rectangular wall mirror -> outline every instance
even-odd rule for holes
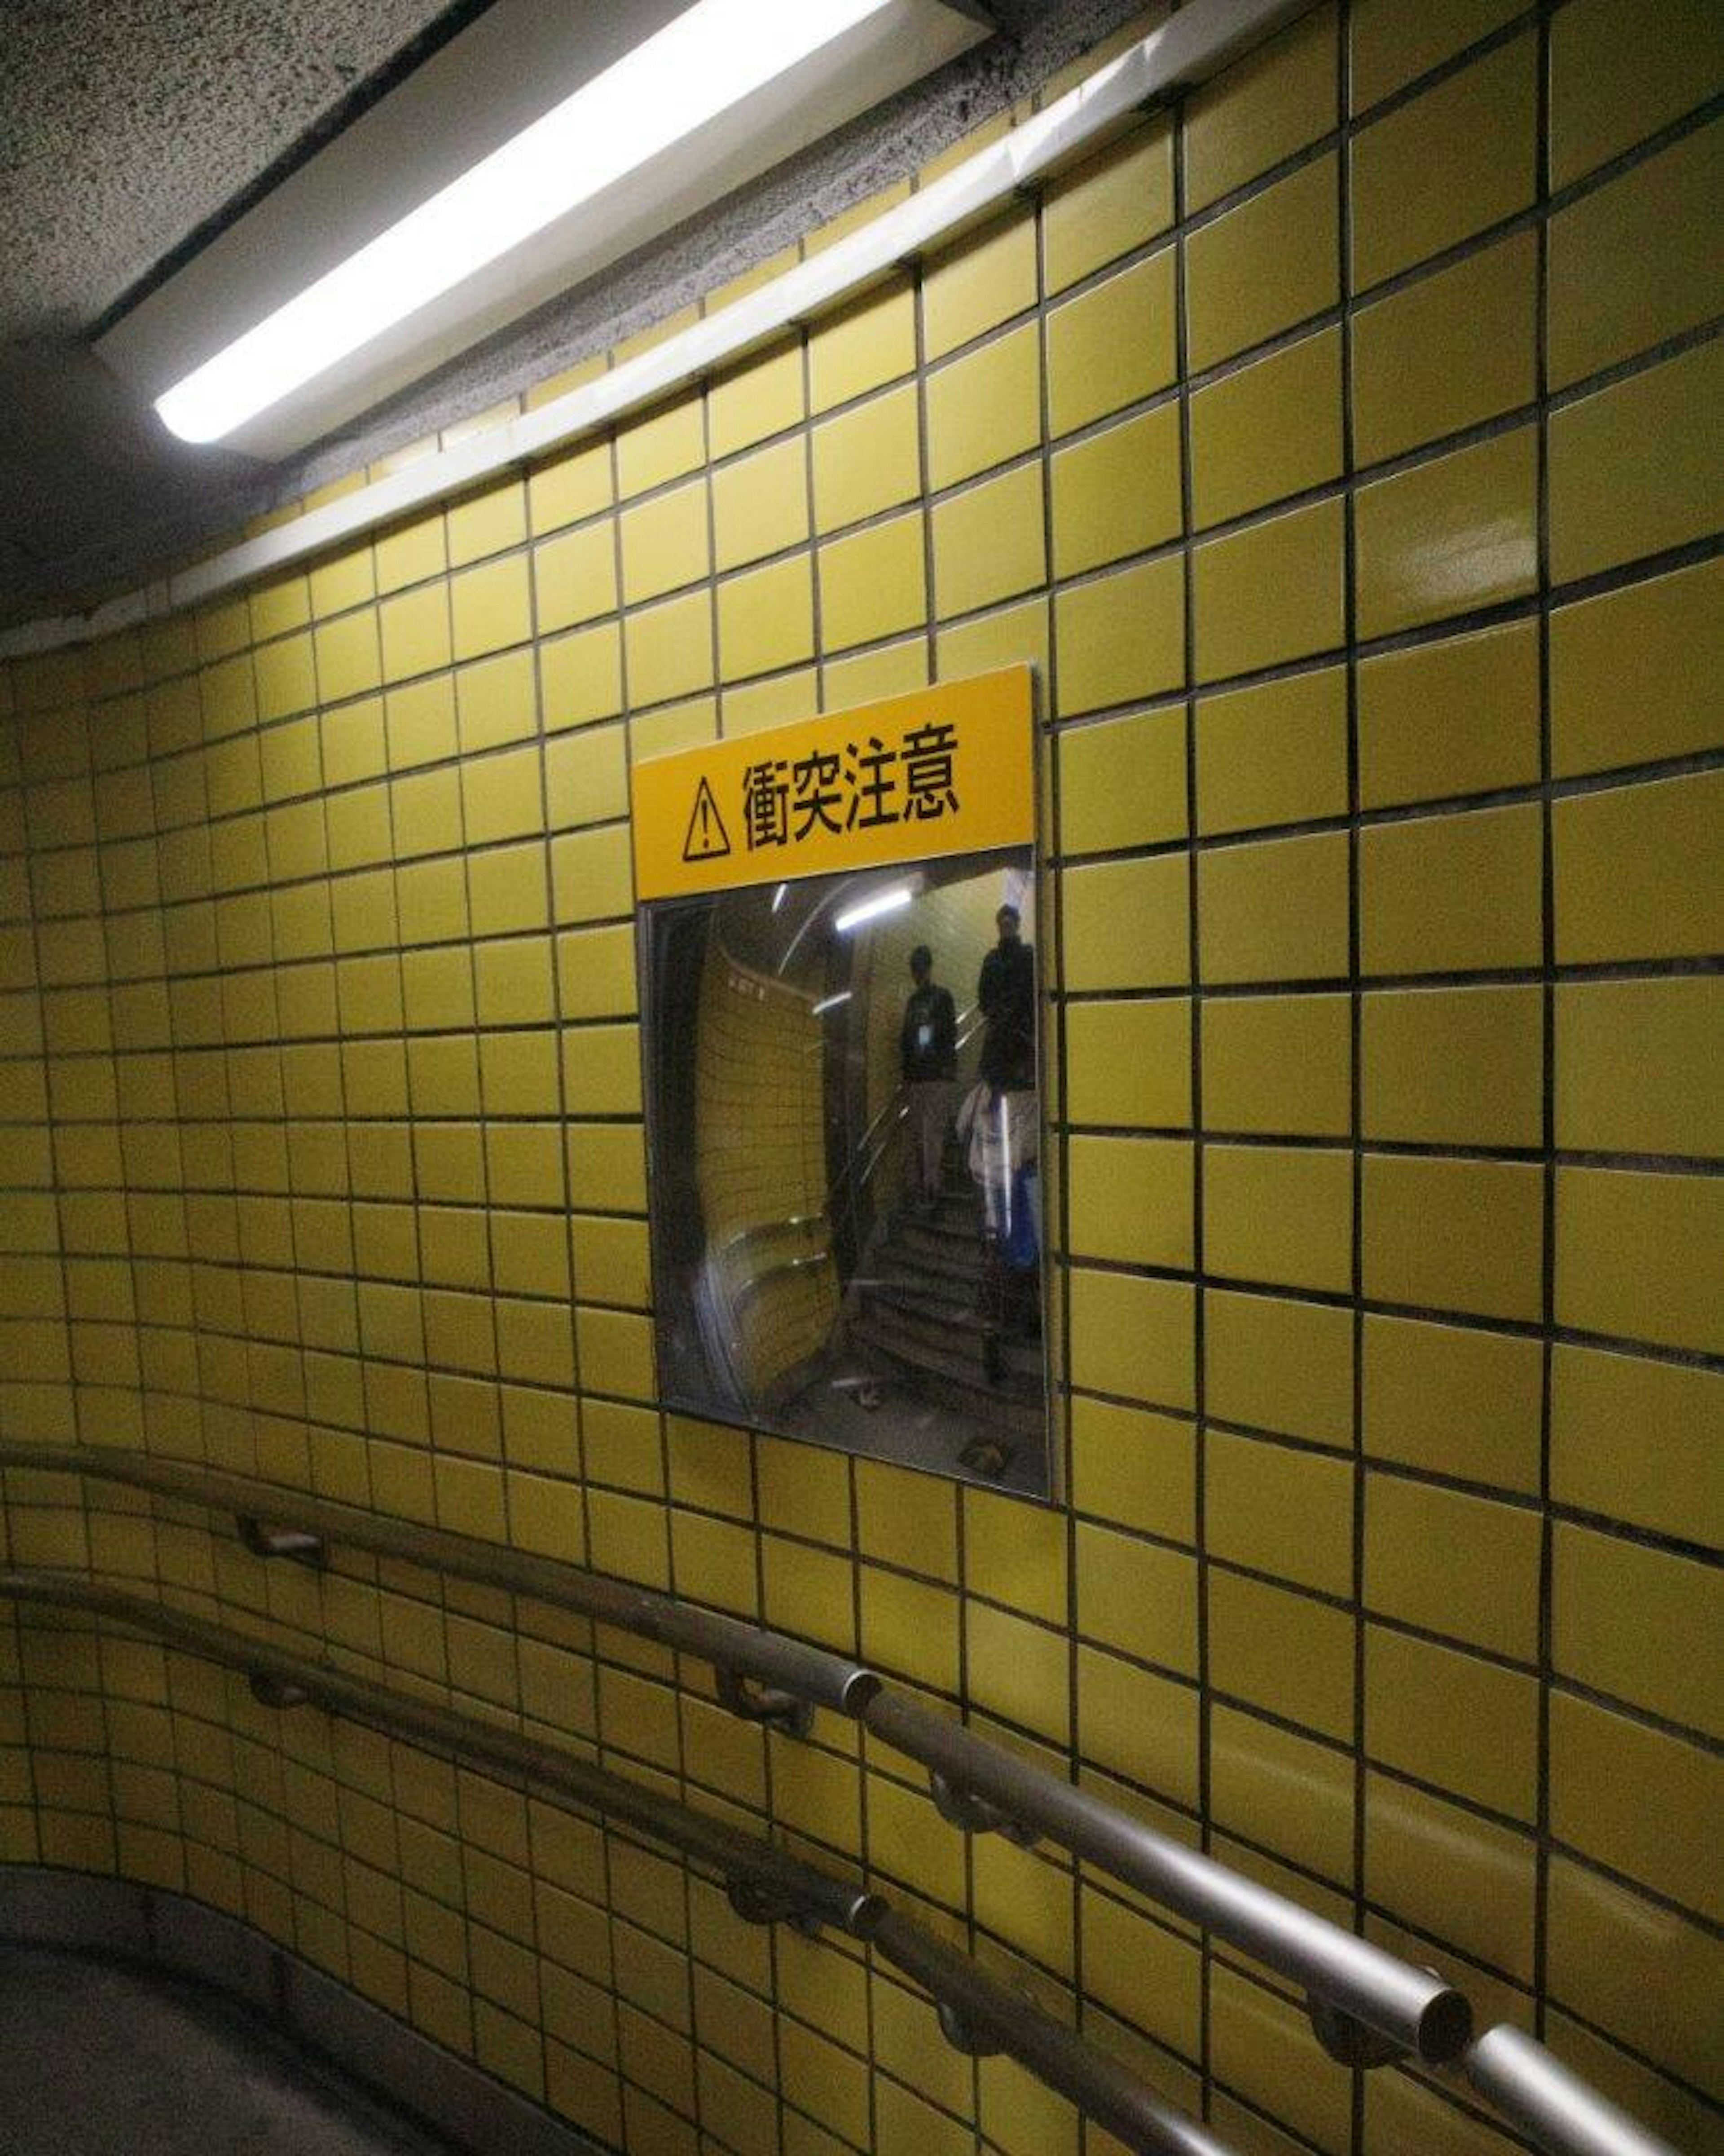
[[[660,1392],[668,1406],[1035,1496],[1049,1493],[1033,850],[1025,846],[666,900],[645,909],[642,930],[654,1289]]]

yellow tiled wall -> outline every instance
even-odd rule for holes
[[[733,372],[528,473],[232,600],[8,673],[0,760],[0,1432],[202,1459],[572,1558],[859,1652],[1176,1832],[1469,1984],[1690,2149],[1706,2140],[1716,1990],[1719,1312],[1718,948],[1721,13],[1705,0],[1356,0],[1332,6],[953,248]],[[1047,774],[1041,944],[1061,1091],[1062,1507],[661,1417],[653,1401],[627,814],[634,758],[1025,656],[1043,669]],[[849,1949],[747,1931],[675,1866],[400,1746],[267,1708],[180,1656],[0,1617],[0,1851],[170,1881],[252,1921],[638,2156],[1111,2148],[1013,2068],[942,2051],[926,2008]],[[548,1732],[870,1875],[1084,2022],[1250,2156],[1485,2156],[1504,2137],[1418,2078],[1322,2065],[1283,1990],[1049,1852],[957,1839],[893,1758],[826,1717],[804,1747],[722,1717],[704,1671],[531,1608],[365,1560],[267,1573],[203,1514],[11,1472],[3,1519],[13,1561],[90,1565]]]

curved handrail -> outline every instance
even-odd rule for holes
[[[895,1688],[876,1671],[806,1643],[557,1561],[379,1515],[223,1471],[193,1467],[128,1450],[0,1445],[0,1469],[86,1474],[231,1512],[243,1522],[265,1517],[291,1531],[404,1559],[554,1604],[691,1654],[715,1666],[721,1702],[746,1717],[805,1731],[813,1706],[849,1715],[926,1769],[941,1812],[965,1831],[1002,1830],[1048,1838],[1288,1977],[1307,1992],[1319,2040],[1342,2062],[1372,2066],[1410,2054],[1429,2066],[1455,2066],[1494,2106],[1556,2156],[1675,2156],[1665,2143],[1619,2112],[1524,2033],[1502,2024],[1473,2039],[1470,2004],[1457,1988],[1135,1820],[1054,1774],[984,1739]]]
[[[873,1947],[931,1995],[948,2038],[969,2051],[1005,2051],[1142,2156],[1229,2156],[1229,2150],[1203,2127],[1161,2102],[1121,2065],[873,1895],[767,1841],[531,1738],[379,1686],[151,1599],[67,1572],[18,1568],[0,1569],[0,1598],[113,1620],[246,1675],[261,1702],[285,1710],[304,1703],[464,1761],[481,1763],[669,1845],[717,1874],[736,1913],[750,1922],[793,1922],[810,1931],[829,1926]]]

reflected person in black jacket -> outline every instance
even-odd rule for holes
[[[985,1025],[978,1074],[996,1091],[1012,1092],[1035,1088],[1035,982],[1034,948],[1021,940],[1018,909],[1006,903],[996,913],[998,942],[983,961],[978,985],[978,1002]]]
[[[957,1068],[956,1010],[951,993],[933,982],[931,952],[923,944],[911,952],[910,966],[915,986],[906,1003],[900,1033],[900,1069],[907,1101],[908,1183],[911,1201],[926,1211],[937,1204],[942,1180],[944,1146],[954,1106]]]

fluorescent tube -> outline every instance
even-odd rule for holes
[[[219,440],[546,227],[609,187],[880,10],[890,0],[797,0],[794,6],[763,5],[762,0],[700,0],[516,136],[181,379],[155,401],[156,412],[176,436],[198,443]]]
[[[911,903],[913,895],[911,887],[906,885],[895,886],[876,895],[837,915],[833,924],[836,933],[847,933],[865,922],[899,910]]]

